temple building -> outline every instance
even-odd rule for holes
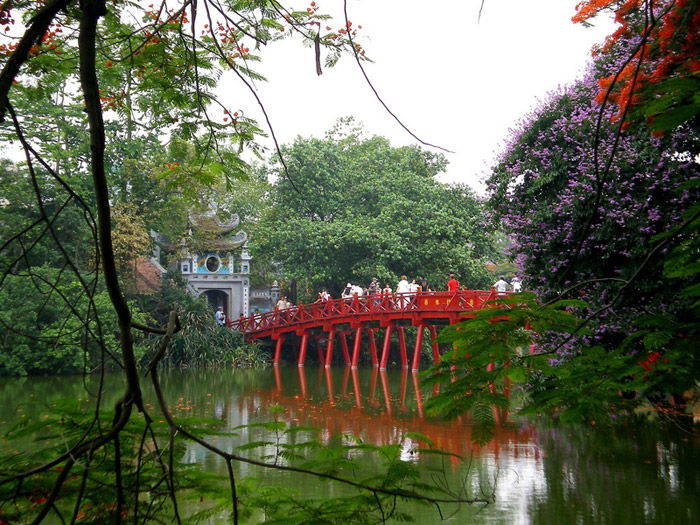
[[[223,307],[227,319],[236,319],[242,315],[246,317],[257,312],[263,313],[271,311],[279,298],[279,287],[276,281],[266,286],[252,286],[250,277],[251,269],[251,259],[247,247],[248,236],[244,231],[236,231],[240,223],[238,215],[233,215],[228,222],[221,222],[213,209],[203,214],[189,217],[189,234],[177,244],[170,244],[166,238],[154,231],[150,232],[154,242],[154,250],[150,259],[137,259],[134,264],[137,289],[142,293],[157,293],[160,288],[160,281],[166,270],[160,263],[167,264],[170,270],[179,272],[186,281],[188,290],[195,296],[204,295],[212,308],[212,316],[219,306]],[[164,259],[162,251],[167,251],[170,256]]]
[[[206,214],[190,217],[190,236],[185,245],[185,255],[178,260],[178,268],[183,277],[187,280],[188,288],[196,295],[204,294],[215,311],[220,305],[224,309],[227,319],[235,319],[242,315],[246,316],[250,315],[250,298],[251,294],[250,273],[251,258],[247,249],[247,234],[243,231],[234,232],[239,225],[239,218],[236,214],[227,222],[222,222],[212,210]]]

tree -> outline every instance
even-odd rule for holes
[[[313,291],[306,299],[315,298],[315,290],[325,287],[338,293],[348,280],[367,283],[374,277],[393,285],[402,274],[426,277],[433,286],[443,286],[446,275],[452,272],[459,274],[463,283],[473,288],[491,285],[485,264],[495,253],[489,233],[485,231],[481,204],[466,186],[440,184],[433,179],[445,166],[444,158],[416,147],[393,148],[386,139],[380,137],[362,138],[358,130],[341,123],[322,140],[298,138],[292,145],[283,148],[293,184],[276,171],[277,179],[272,196],[273,205],[258,226],[251,247],[258,258],[267,257],[280,263],[289,278],[302,280],[304,286]]]

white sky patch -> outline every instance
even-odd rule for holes
[[[479,192],[483,189],[481,181],[506,138],[510,128],[550,91],[579,77],[590,58],[590,48],[612,32],[614,25],[608,19],[589,29],[571,22],[577,0],[539,0],[532,2],[517,0],[486,0],[480,23],[477,18],[481,0],[456,0],[441,2],[438,8],[417,0],[348,0],[348,18],[362,29],[357,37],[375,63],[365,63],[366,72],[388,107],[422,140],[455,151],[446,155],[451,164],[440,181],[466,183]],[[365,124],[368,133],[385,136],[396,146],[418,143],[383,110],[365,82],[353,58],[347,56],[320,77],[316,75],[313,50],[291,41],[275,44],[262,51],[263,62],[255,67],[270,81],[255,84],[281,143],[290,143],[297,135],[321,137],[339,117],[351,115]],[[261,121],[253,96],[239,88],[228,72],[222,78],[221,91],[229,108],[241,107]],[[341,0],[321,0],[316,2],[322,12],[329,12],[337,17],[331,27],[340,28],[343,20]]]

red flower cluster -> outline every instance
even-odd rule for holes
[[[619,74],[617,80],[613,74],[600,80],[599,101],[603,101],[614,80],[615,85],[608,99],[620,107],[613,120],[619,120],[623,115],[628,105],[634,106],[640,102],[640,94],[647,87],[670,78],[687,78],[696,75],[700,68],[700,13],[694,0],[660,0],[652,4],[645,0],[586,0],[577,5],[577,14],[571,19],[575,22],[586,22],[604,10],[614,10],[616,22],[621,26],[607,39],[602,51],[607,51],[622,39],[631,39],[637,37],[639,29],[634,21],[640,19],[647,20],[642,34],[644,39],[632,60]],[[653,64],[653,67],[638,67],[639,59],[648,64]]]

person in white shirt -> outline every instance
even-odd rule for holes
[[[407,276],[403,275],[400,280],[397,284],[396,289],[396,294],[406,294],[410,292],[410,288],[409,284],[407,280]],[[399,295],[398,300],[398,306],[402,307],[408,303],[408,297],[403,295]]]
[[[494,284],[494,286],[499,295],[504,295],[507,289],[508,283],[502,278],[504,277],[500,277],[498,281]]]
[[[520,293],[522,290],[522,284],[519,278],[517,276],[512,278],[511,283],[512,288],[514,293]]]
[[[220,326],[224,326],[225,324],[225,315],[223,311],[223,307],[218,307],[217,312],[216,310],[215,317],[216,321]]]

